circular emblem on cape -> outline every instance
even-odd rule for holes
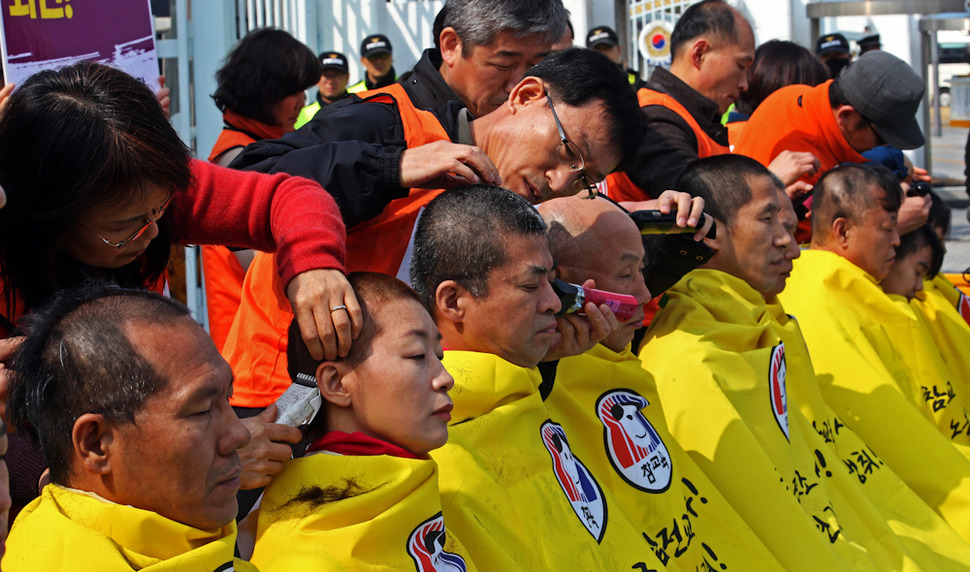
[[[666,490],[670,485],[672,474],[672,461],[669,452],[654,427],[641,411],[649,402],[636,392],[626,389],[618,389],[602,393],[596,404],[596,413],[604,428],[604,443],[607,456],[616,472],[630,485],[645,492],[658,493]]]
[[[778,424],[786,439],[790,441],[788,415],[786,382],[787,368],[784,343],[780,343],[772,348],[769,366],[769,384],[771,409]]]
[[[549,419],[540,426],[541,439],[552,459],[555,476],[579,520],[598,543],[602,540],[607,524],[607,509],[602,490],[593,476],[581,461],[573,455],[563,428]]]
[[[407,542],[407,551],[413,560],[416,567],[417,572],[466,572],[467,568],[465,561],[460,555],[449,552],[444,549],[446,538],[445,524],[442,513],[438,513],[420,524],[411,532]]]

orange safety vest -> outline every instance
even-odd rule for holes
[[[217,245],[202,245],[202,260],[210,338],[211,337],[218,350],[222,350],[240,303],[240,298],[245,272],[235,254],[226,247]]]
[[[686,108],[670,95],[646,88],[640,88],[636,94],[641,108],[654,105],[663,106],[677,113],[689,126],[694,133],[698,146],[697,151],[698,157],[702,158],[729,153],[729,148],[718,143],[705,132]],[[651,198],[647,192],[641,189],[631,181],[625,172],[615,172],[606,177],[603,192],[616,201],[643,201]]]
[[[222,353],[235,372],[234,391],[230,401],[234,406],[251,407],[265,407],[274,401],[291,384],[286,361],[287,331],[293,315],[279,279],[274,255],[258,252],[244,280],[241,303]],[[411,189],[408,196],[391,201],[379,216],[348,229],[347,252],[347,271],[373,271],[408,278],[412,235],[421,210],[443,190]],[[450,137],[432,113],[415,108],[402,86],[396,84],[383,88],[367,101],[396,104],[403,126],[407,147],[411,148],[437,141],[449,141]]]

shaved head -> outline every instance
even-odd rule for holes
[[[585,199],[577,196],[546,201],[538,206],[538,210],[549,226],[548,233],[551,253],[559,268],[593,268],[602,257],[604,250],[608,250],[617,236],[640,238],[639,230],[631,218],[618,207],[609,201],[600,199],[594,200]]]
[[[588,200],[575,196],[543,202],[538,208],[549,227],[549,244],[560,277],[569,282],[580,284],[593,278],[597,289],[634,296],[640,305],[635,316],[600,343],[618,353],[629,345],[637,329],[641,327],[644,319],[643,305],[650,300],[651,294],[644,281],[643,270],[644,248],[639,230],[629,215],[607,199]]]

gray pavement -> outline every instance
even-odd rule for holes
[[[953,208],[951,229],[946,241],[947,252],[944,258],[943,267],[943,273],[960,273],[970,268],[970,225],[966,217],[966,208]]]
[[[944,121],[941,136],[937,136],[934,128],[930,130],[930,143],[932,147],[932,173],[935,191],[953,208],[951,230],[946,241],[947,251],[943,265],[943,271],[947,273],[958,273],[970,268],[970,224],[967,220],[966,213],[970,201],[966,192],[964,170],[964,155],[968,132],[968,128],[949,127],[949,109],[944,107],[941,115]]]

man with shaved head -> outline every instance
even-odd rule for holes
[[[696,513],[690,520],[695,539],[683,549],[656,548],[663,564],[682,569],[703,569],[711,565],[739,563],[756,570],[782,567],[669,432],[653,379],[641,366],[639,359],[630,349],[631,340],[643,319],[643,306],[651,298],[641,271],[644,251],[639,230],[629,214],[606,199],[584,200],[573,197],[545,202],[538,208],[549,225],[549,242],[560,280],[581,284],[592,278],[596,288],[635,297],[638,305],[635,315],[596,347],[581,355],[560,360],[555,381],[546,403],[570,435],[573,453],[587,461],[598,481],[617,496],[620,508],[652,538],[659,538],[684,511],[685,499],[707,499],[703,504],[694,504]]]
[[[827,173],[816,186],[812,220],[812,245],[795,264],[788,289],[779,296],[786,309],[798,319],[813,360],[825,401],[873,450],[958,531],[970,530],[968,515],[970,484],[970,427],[965,396],[928,338],[921,333],[911,306],[894,303],[879,287],[894,261],[899,238],[896,225],[903,192],[895,178],[886,168],[863,165],[843,165]]]

